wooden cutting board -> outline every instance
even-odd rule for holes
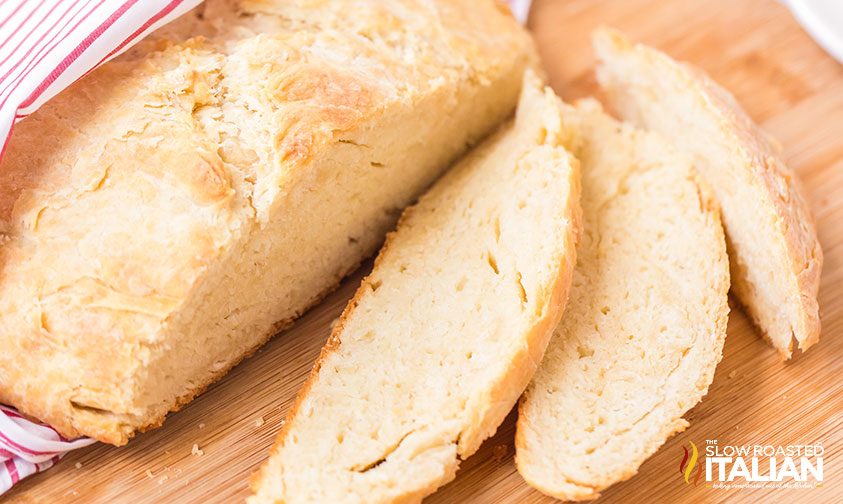
[[[799,173],[816,216],[825,258],[820,299],[823,331],[820,344],[786,364],[762,341],[738,308],[732,312],[724,355],[706,399],[686,415],[692,427],[675,436],[641,467],[638,475],[605,491],[602,503],[645,502],[843,502],[843,208],[843,66],[831,59],[802,31],[783,6],[772,0],[536,0],[530,20],[552,85],[566,100],[596,92],[588,34],[601,23],[616,27],[633,37],[702,67],[734,93],[749,113],[784,144],[786,159]],[[161,429],[142,435],[121,449],[99,444],[73,453],[48,472],[27,479],[6,496],[9,500],[27,502],[202,502],[240,502],[248,493],[248,478],[266,456],[278,427],[329,333],[329,327],[353,293],[363,273],[350,277],[337,292],[178,414],[172,415]],[[706,439],[718,439],[721,444],[792,444],[821,442],[826,450],[824,487],[795,490],[724,490],[684,484],[678,470],[683,444],[704,444]],[[524,484],[513,466],[513,414],[476,455],[464,462],[456,480],[428,499],[432,502],[544,502],[550,500]],[[203,454],[192,454],[194,443]]]

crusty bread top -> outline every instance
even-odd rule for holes
[[[38,288],[42,297],[78,294],[94,302],[161,319],[179,304],[202,271],[247,220],[265,221],[275,194],[284,190],[286,180],[322,146],[342,140],[342,132],[385,110],[394,101],[410,101],[424,90],[444,85],[457,75],[483,81],[489,69],[508,63],[530,43],[527,35],[491,1],[304,1],[211,0],[198,20],[193,12],[127,56],[105,65],[69,88],[17,126],[0,168],[0,229],[4,237],[4,263],[13,263],[2,284],[24,281],[33,271],[12,274],[28,265],[51,273]],[[67,247],[78,247],[79,254],[64,253]]]
[[[605,487],[634,475],[640,464],[672,434],[688,425],[681,416],[701,399],[711,384],[726,333],[729,279],[725,241],[714,199],[685,159],[675,154],[660,137],[617,122],[605,115],[595,101],[564,108],[563,123],[568,132],[568,145],[582,164],[583,233],[568,306],[534,378],[520,403],[516,439],[516,465],[527,483],[556,498],[575,500],[596,498]]]
[[[84,433],[112,443],[126,443],[127,421],[160,423],[160,417],[144,419],[147,404],[168,408],[157,396],[204,387],[207,377],[192,376],[181,381],[155,365],[161,356],[184,352],[186,360],[212,353],[192,344],[197,332],[177,330],[187,325],[195,307],[211,297],[208,283],[228,258],[247,255],[245,245],[284,216],[278,204],[298,198],[299,188],[331,188],[341,177],[312,168],[314,159],[341,166],[345,159],[337,150],[359,148],[347,135],[369,131],[399,112],[405,114],[432,96],[442,96],[442,110],[462,111],[467,105],[447,102],[464,99],[484,108],[476,120],[455,122],[471,132],[455,134],[454,144],[431,146],[431,156],[406,170],[432,174],[410,176],[404,185],[417,191],[455,155],[514,106],[520,72],[534,57],[529,35],[492,0],[332,0],[210,0],[126,54],[91,73],[16,126],[0,168],[0,394],[1,399],[53,424],[68,436],[77,436],[82,425],[73,415],[87,415],[103,424],[84,424]],[[248,301],[234,280],[213,291],[231,302],[203,317],[210,324],[239,313]],[[267,257],[267,239],[253,255],[254,263],[230,274],[244,278]],[[226,355],[205,370],[220,375],[234,356]],[[432,137],[428,109],[417,143]],[[363,240],[332,229],[336,240]],[[170,381],[149,386],[157,371]],[[402,205],[411,197],[401,192],[394,203]],[[366,253],[381,235],[366,238]],[[291,306],[289,317],[307,306]],[[279,287],[305,290],[309,284]],[[301,243],[286,253],[301,254]],[[373,153],[375,163],[388,148]]]
[[[732,281],[736,294],[758,326],[786,359],[790,357],[794,337],[803,352],[819,340],[820,324],[817,299],[822,261],[822,253],[809,207],[802,195],[798,180],[783,161],[778,144],[749,118],[730,93],[715,83],[700,70],[676,62],[665,54],[640,44],[632,44],[616,31],[600,30],[595,33],[594,44],[599,61],[598,78],[615,108],[626,118],[660,133],[693,158],[696,167],[712,187],[722,209],[724,223],[729,241]]]
[[[516,119],[472,152],[403,215],[396,232],[390,235],[371,272],[345,311],[279,435],[278,442],[254,486],[257,495],[249,502],[386,502],[419,500],[453,477],[459,460],[473,453],[482,441],[496,430],[531,378],[564,305],[574,260],[575,238],[579,225],[577,165],[559,145],[559,99],[548,89],[542,90],[535,80],[524,87]]]

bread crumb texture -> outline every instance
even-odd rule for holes
[[[256,479],[251,504],[274,502],[417,502],[454,477],[459,461],[471,455],[505,418],[534,372],[567,297],[579,224],[579,167],[560,145],[559,99],[534,78],[528,78],[515,119],[466,156],[413,207],[408,209],[338,324],[292,410],[269,459]]]
[[[686,159],[677,154],[659,137],[607,117],[596,101],[587,100],[576,107],[566,106],[562,117],[567,146],[582,163],[583,232],[568,307],[547,349],[546,356],[520,403],[516,439],[516,467],[528,483],[546,494],[565,500],[595,499],[603,488],[634,475],[641,463],[672,435],[688,426],[682,415],[704,397],[720,359],[727,325],[729,276],[724,236],[714,198]]]
[[[529,35],[492,0],[209,0],[118,58],[91,73],[16,126],[0,170],[0,400],[55,426],[66,437],[86,436],[121,445],[138,431],[159,426],[168,411],[175,411],[326,294],[378,246],[401,212],[468,146],[491,131],[515,110],[523,69],[536,63]]]

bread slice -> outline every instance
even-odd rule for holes
[[[704,397],[720,358],[727,327],[729,275],[725,241],[715,201],[689,164],[656,135],[617,122],[604,114],[597,103],[589,100],[574,108],[567,105],[562,118],[569,146],[581,162],[583,230],[569,303],[540,367],[520,403],[516,439],[516,466],[529,485],[559,499],[580,500],[597,498],[601,490],[636,473],[638,466],[672,435],[688,426],[682,415]]]
[[[0,168],[0,400],[53,425],[66,437],[83,435],[122,445],[137,431],[159,426],[167,412],[179,408],[337,285],[341,278],[376,250],[403,210],[467,148],[501,124],[515,109],[524,69],[537,61],[530,37],[494,0],[332,0],[210,0],[138,48],[93,72],[17,125]]]
[[[579,175],[576,162],[559,145],[559,99],[532,79],[525,87],[514,124],[507,125],[465,158],[404,215],[381,252],[372,271],[349,304],[281,430],[277,444],[253,485],[256,495],[248,502],[416,502],[453,478],[460,459],[470,456],[504,419],[533,374],[567,298],[579,225]]]
[[[601,30],[594,34],[594,46],[599,60],[598,77],[612,104],[624,118],[660,133],[692,158],[696,167],[712,187],[721,207],[729,245],[732,284],[736,295],[757,325],[785,359],[791,357],[793,338],[803,352],[819,340],[820,329],[817,298],[822,262],[822,254],[810,210],[801,193],[797,179],[782,160],[779,146],[748,117],[730,94],[697,69],[677,63],[664,54],[642,45],[633,45],[615,31]]]

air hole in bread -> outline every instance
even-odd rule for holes
[[[413,430],[406,433],[393,444],[387,448],[379,458],[365,465],[358,465],[351,468],[352,471],[363,473],[376,468],[383,463],[384,463],[389,456],[398,449],[405,439],[415,431]]]
[[[541,128],[538,135],[538,143],[543,145],[546,141],[548,132],[547,133],[547,128]]]
[[[519,289],[519,296],[521,301],[522,307],[527,304],[528,300],[526,292],[522,280],[522,275],[520,272],[516,272],[516,279],[517,285]]]
[[[467,278],[463,276],[455,286],[455,290],[458,292],[461,292],[465,286],[467,282]]]
[[[588,357],[590,357],[594,354],[594,350],[593,349],[583,345],[578,345],[577,347],[577,351],[580,359]]]
[[[494,222],[494,227],[495,241],[498,242],[500,241],[501,230],[500,217],[496,215]]]
[[[42,311],[39,320],[41,329],[45,332],[50,332],[50,326],[47,318],[47,314],[46,313]]]
[[[339,139],[338,142],[341,143],[355,146],[360,147],[364,147],[368,148],[371,146],[364,144],[362,144],[350,139]]]
[[[495,257],[491,252],[487,252],[487,260],[489,265],[492,269],[496,275],[500,273],[499,271],[497,262]]]

